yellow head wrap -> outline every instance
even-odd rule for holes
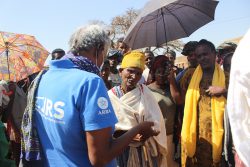
[[[124,68],[135,67],[139,68],[143,70],[145,69],[145,58],[144,53],[137,51],[134,51],[130,52],[124,55],[124,57],[121,64],[121,68]]]

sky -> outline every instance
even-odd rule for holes
[[[1,2],[0,27],[0,31],[4,31],[18,33],[33,35],[49,52],[56,48],[61,48],[68,51],[68,41],[72,33],[76,28],[93,20],[98,20],[103,21],[107,24],[111,23],[113,17],[124,14],[128,8],[140,9],[145,5],[148,0],[91,0],[87,1],[81,0],[8,0]],[[220,0],[215,13],[215,20],[207,24],[196,31],[189,37],[180,39],[185,43],[191,40],[207,39],[213,42],[217,46],[225,40],[238,37],[244,35],[250,27],[250,13],[249,8],[250,4],[250,0]]]

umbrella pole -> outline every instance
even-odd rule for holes
[[[7,48],[6,52],[7,58],[7,63],[8,73],[9,79],[10,81],[10,76],[9,63],[8,56],[9,50]]]
[[[163,10],[161,8],[161,15],[163,19],[164,33],[166,44],[167,45],[167,35],[165,22]],[[169,47],[167,47],[167,48],[168,48]],[[168,51],[168,50],[167,49],[167,51]]]

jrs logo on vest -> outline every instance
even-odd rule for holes
[[[45,97],[36,97],[37,101],[36,106],[38,111],[43,117],[52,122],[57,123],[64,123],[63,119],[64,117],[64,112],[63,108],[65,105],[65,103],[61,101],[58,101],[54,102],[51,100]]]

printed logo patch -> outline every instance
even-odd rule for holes
[[[97,103],[99,107],[99,108],[103,110],[108,108],[108,100],[104,97],[99,97],[97,101]]]

